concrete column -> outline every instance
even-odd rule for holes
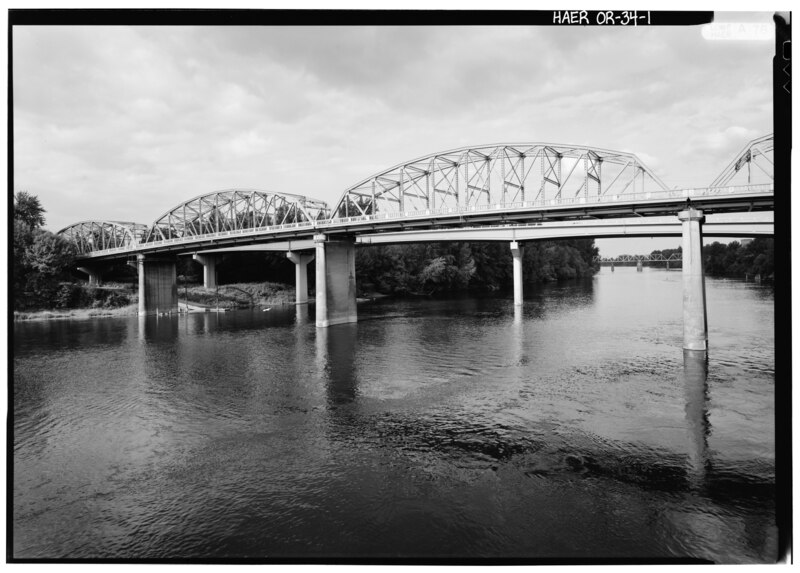
[[[206,254],[194,254],[192,258],[203,265],[203,278],[204,288],[209,289],[216,288],[217,284],[216,275],[216,270],[217,256]]]
[[[510,245],[513,261],[514,302],[515,305],[523,305],[523,274],[522,269],[523,247],[513,240]]]
[[[707,352],[708,347],[706,305],[704,274],[702,256],[702,224],[704,217],[702,212],[691,207],[679,213],[678,217],[682,224],[682,256],[683,296],[684,349]]]
[[[151,257],[139,254],[137,258],[139,285],[139,294],[138,311],[139,315],[168,313],[177,312],[178,305],[176,263],[174,259]]]
[[[88,280],[90,286],[100,286],[102,283],[101,273],[97,269],[93,269],[86,267],[77,267],[77,271],[78,270],[88,275],[89,279]]]
[[[641,260],[638,260],[637,263],[637,272],[643,272],[643,264]]]
[[[355,245],[352,239],[329,241],[325,235],[315,235],[314,239],[316,246],[316,327],[326,327],[344,323],[357,322],[355,264]]]
[[[301,254],[300,252],[288,251],[287,258],[292,261],[295,265],[296,304],[304,304],[308,303],[308,292],[307,265],[315,258],[315,254]]]

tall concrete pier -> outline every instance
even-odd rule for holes
[[[178,312],[178,301],[176,267],[176,262],[173,258],[151,257],[139,254],[137,258],[139,289],[138,315]]]
[[[192,258],[203,265],[203,278],[204,288],[209,289],[216,288],[217,284],[216,265],[218,261],[218,256],[211,254],[194,254]]]
[[[295,264],[295,278],[296,304],[304,304],[308,303],[308,290],[307,267],[308,263],[315,259],[315,254],[302,254],[299,252],[290,251],[286,253],[287,258]]]
[[[344,323],[357,322],[355,264],[355,245],[353,239],[328,240],[325,234],[314,235],[316,251],[316,327],[326,327]]]
[[[683,348],[687,350],[707,352],[708,346],[706,304],[704,274],[702,256],[702,224],[704,220],[703,212],[690,207],[677,215],[682,224],[683,310],[684,337]]]
[[[510,244],[513,262],[514,301],[514,305],[523,305],[523,271],[522,267],[523,247],[516,242],[518,241],[512,241]]]

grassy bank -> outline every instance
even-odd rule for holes
[[[46,310],[30,311],[14,311],[14,321],[31,320],[70,319],[80,319],[104,317],[136,315],[138,312],[138,304],[134,303],[129,305],[115,308],[87,308]]]

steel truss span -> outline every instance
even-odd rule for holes
[[[378,213],[411,213],[478,208],[496,205],[541,204],[552,201],[619,199],[652,191],[667,191],[665,184],[634,154],[590,147],[540,143],[511,143],[468,147],[437,153],[397,165],[368,177],[345,191],[333,211],[335,217],[363,216]]]
[[[140,243],[141,239],[148,229],[148,225],[130,222],[108,221],[84,221],[68,226],[57,233],[74,243],[80,256],[96,251],[121,248],[134,248]]]
[[[198,196],[177,206],[160,216],[147,230],[142,239],[143,243],[181,238],[196,237],[224,232],[263,228],[328,219],[330,215],[328,205],[324,202],[304,196],[248,189],[231,189]]]
[[[670,189],[634,154],[590,147],[541,143],[483,145],[446,151],[405,162],[371,176],[345,190],[332,211],[324,201],[303,196],[249,189],[231,189],[197,196],[164,213],[151,226],[129,223],[94,221],[79,222],[59,232],[77,243],[79,255],[86,258],[123,256],[135,252],[179,251],[222,241],[228,246],[240,243],[273,243],[309,240],[317,233],[350,234],[408,232],[413,229],[495,224],[502,222],[558,221],[578,218],[649,217],[675,212],[689,202],[708,213],[760,211],[773,208],[774,186],[772,153],[774,136],[770,135],[751,141],[709,188]]]

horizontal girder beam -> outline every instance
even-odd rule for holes
[[[509,225],[411,231],[392,233],[365,234],[357,238],[358,244],[390,244],[424,242],[463,241],[512,241],[545,240],[576,238],[598,238],[680,236],[682,232],[681,223],[675,215],[667,217],[627,218],[600,220],[583,220],[545,223],[528,225]],[[709,215],[703,227],[703,236],[732,237],[774,235],[773,213],[749,213],[731,215]]]

